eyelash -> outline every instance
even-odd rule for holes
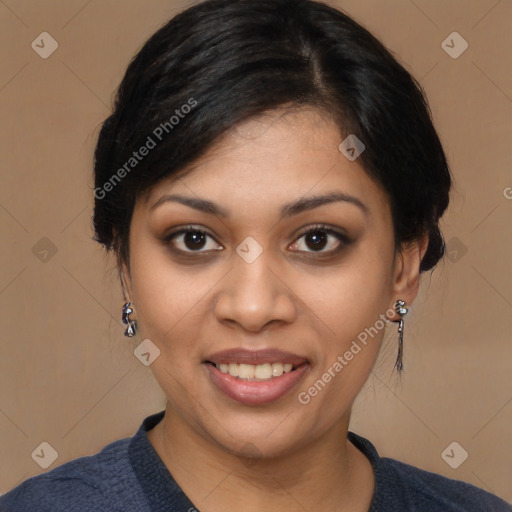
[[[351,240],[345,235],[323,224],[317,224],[300,233],[292,244],[293,245],[302,238],[313,233],[322,232],[328,235],[332,235],[338,239],[341,245],[335,249],[328,251],[293,251],[296,252],[309,254],[330,255],[338,253],[347,245],[351,243]],[[215,238],[207,232],[193,225],[189,225],[173,232],[164,237],[163,242],[167,245],[171,245],[171,250],[180,255],[193,255],[212,252],[218,249],[204,251],[202,250],[194,251],[178,249],[172,246],[171,241],[176,237],[183,234],[192,233],[199,233],[213,239]]]

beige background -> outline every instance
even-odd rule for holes
[[[132,55],[155,30],[188,3],[168,0],[44,0],[1,0],[0,5],[0,85],[2,181],[0,192],[0,227],[3,241],[0,259],[0,308],[1,322],[0,375],[0,493],[4,493],[28,477],[45,471],[30,455],[45,440],[59,453],[49,470],[76,457],[93,454],[112,441],[133,435],[145,416],[164,409],[164,397],[148,369],[133,356],[133,348],[142,340],[128,341],[119,320],[122,300],[113,262],[105,259],[101,248],[91,240],[92,188],[92,153],[99,125],[108,114],[113,94]],[[396,352],[396,323],[390,328],[376,368],[356,403],[351,429],[373,441],[380,453],[450,477],[465,480],[512,501],[512,388],[511,384],[512,280],[511,274],[512,154],[509,147],[512,113],[511,34],[512,2],[505,0],[365,0],[341,0],[336,3],[381,38],[425,87],[456,180],[451,205],[442,226],[450,249],[449,257],[431,275],[423,278],[422,291],[405,319],[405,373],[401,386],[391,372]],[[43,30],[51,34],[60,46],[48,59],[42,59],[30,45]],[[455,60],[444,51],[440,43],[455,30],[470,44],[467,50]],[[454,470],[440,457],[444,449],[455,440],[469,453],[467,460]]]

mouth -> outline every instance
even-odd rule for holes
[[[281,377],[283,374],[295,371],[301,366],[308,364],[307,362],[298,365],[294,365],[291,363],[284,363],[280,362],[257,364],[259,365],[232,362],[228,363],[215,363],[211,361],[206,361],[206,363],[212,365],[223,374],[227,374],[239,380],[250,381],[266,381]]]
[[[211,381],[216,389],[234,401],[246,405],[261,405],[276,401],[289,393],[303,378],[310,367],[310,361],[301,356],[272,349],[255,351],[239,349],[233,349],[214,354],[203,362],[208,372]]]

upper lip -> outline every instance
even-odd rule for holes
[[[297,366],[308,362],[308,359],[299,355],[276,349],[248,350],[248,349],[235,348],[214,353],[206,359],[206,362],[211,362],[217,365],[223,363],[239,363],[255,365],[267,363],[288,363]]]

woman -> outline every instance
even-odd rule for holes
[[[168,398],[166,409],[145,419],[134,437],[110,443],[97,455],[79,458],[26,481],[0,498],[1,511],[223,511],[235,508],[250,511],[511,511],[509,504],[477,487],[379,456],[371,442],[348,430],[352,404],[374,366],[388,321],[397,322],[397,373],[402,371],[404,317],[418,292],[420,273],[433,269],[445,252],[438,222],[449,204],[450,171],[420,86],[373,36],[347,16],[325,4],[304,0],[211,0],[187,9],[154,34],[132,61],[119,88],[113,114],[103,124],[95,154],[95,239],[116,255],[126,302],[121,310],[127,336],[141,338],[134,351],[149,366]],[[364,333],[371,327],[377,332],[370,340]]]

